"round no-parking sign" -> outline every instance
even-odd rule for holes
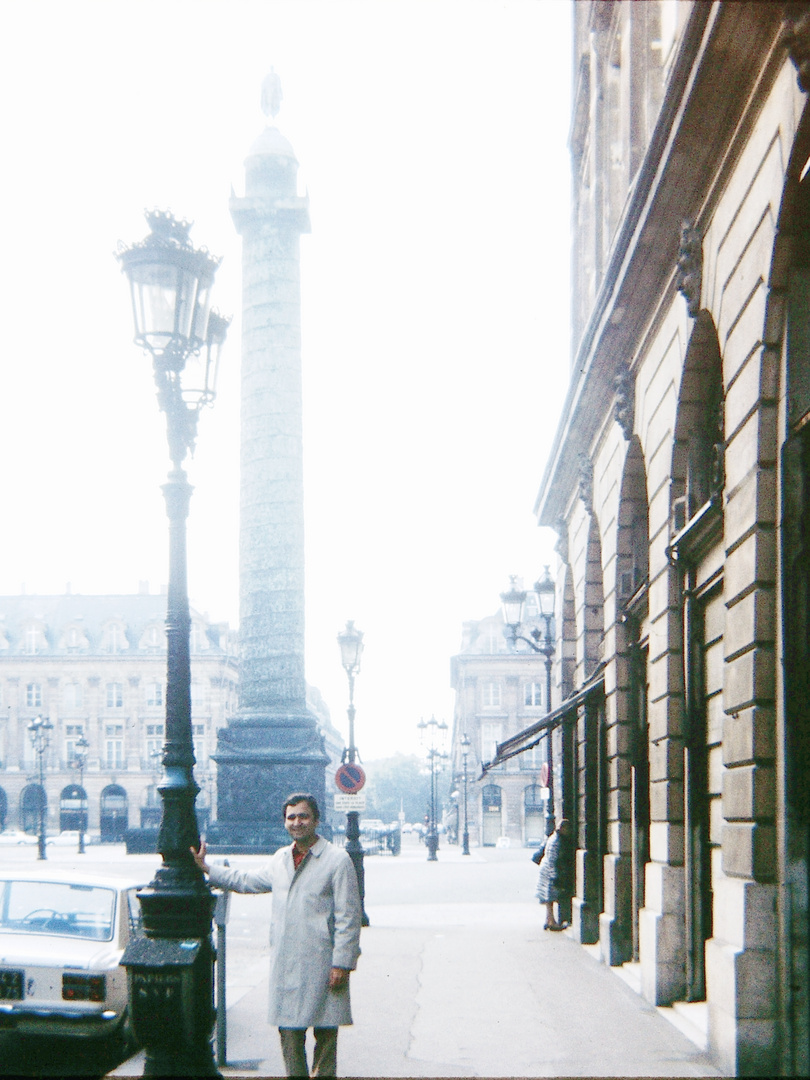
[[[340,791],[349,794],[354,794],[360,791],[364,785],[366,780],[365,773],[361,766],[355,763],[344,763],[338,769],[335,776],[335,782]]]

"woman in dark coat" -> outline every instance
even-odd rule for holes
[[[541,860],[536,894],[540,903],[546,905],[546,921],[543,929],[554,931],[564,930],[565,924],[554,917],[554,903],[557,902],[559,914],[559,901],[569,899],[573,891],[573,855],[570,838],[570,823],[568,819],[562,818],[555,831],[546,840]]]

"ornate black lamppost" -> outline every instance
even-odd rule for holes
[[[546,693],[547,711],[551,712],[552,661],[555,651],[551,628],[555,603],[555,587],[547,565],[542,578],[535,583],[534,590],[537,595],[540,615],[545,622],[545,638],[537,627],[530,631],[531,638],[519,633],[527,593],[518,588],[515,577],[510,578],[510,589],[501,594],[506,637],[513,647],[519,639],[527,644],[532,650],[546,656]],[[548,774],[548,797],[546,807],[546,835],[551,835],[555,829],[553,745],[551,727],[546,734],[546,751]]]
[[[194,248],[189,239],[190,223],[177,221],[171,214],[154,210],[146,215],[151,231],[145,240],[119,252],[118,257],[130,283],[135,323],[135,341],[151,354],[160,408],[166,415],[168,442],[172,468],[163,489],[167,507],[170,540],[167,615],[167,651],[166,738],[163,755],[163,776],[159,788],[164,807],[156,846],[164,860],[149,887],[139,894],[146,936],[128,947],[122,961],[129,971],[130,1009],[137,1036],[146,1045],[145,1075],[218,1075],[212,1052],[214,954],[211,939],[214,898],[190,851],[201,843],[194,805],[199,788],[195,781],[190,699],[189,610],[187,587],[186,522],[192,490],[182,465],[195,440],[199,410],[214,399],[217,363],[229,322],[210,310],[210,291],[218,263],[206,250]]]
[[[349,746],[344,750],[342,759],[344,763],[355,764],[358,756],[355,744],[354,725],[355,717],[354,694],[354,680],[360,669],[360,663],[363,650],[363,633],[356,628],[352,620],[348,620],[345,628],[337,637],[340,649],[342,665],[347,674],[349,686],[349,702],[347,712],[349,724]],[[359,816],[358,811],[348,811],[346,829],[346,850],[354,865],[357,877],[361,903],[361,920],[363,926],[369,926],[369,921],[365,910],[364,865],[364,851],[360,841]]]
[[[85,841],[84,836],[87,825],[87,800],[83,785],[83,775],[87,760],[89,745],[88,740],[82,735],[75,741],[74,748],[73,766],[79,771],[79,786],[81,793],[80,797],[78,854],[85,854]]]
[[[38,860],[46,860],[46,825],[47,799],[45,787],[45,781],[44,758],[50,744],[50,739],[53,727],[49,720],[38,716],[28,724],[29,735],[34,752],[37,756],[40,792],[39,805]]]
[[[442,762],[448,758],[443,748],[444,740],[447,730],[446,721],[437,722],[434,716],[427,722],[421,719],[417,726],[420,736],[420,742],[425,748],[430,770],[430,799],[428,828],[425,840],[428,851],[428,861],[437,861],[437,852],[439,845],[437,814],[437,780],[442,768]]]
[[[460,741],[462,749],[463,771],[463,813],[464,817],[463,844],[462,855],[470,855],[469,840],[468,815],[468,758],[469,748],[471,744],[466,732],[464,732]]]

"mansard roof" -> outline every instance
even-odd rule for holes
[[[2,642],[2,653],[18,655],[25,652],[25,633],[31,626],[42,629],[47,647],[35,650],[50,655],[109,653],[102,643],[110,627],[117,624],[123,628],[127,643],[126,654],[136,657],[141,650],[139,646],[147,629],[153,626],[165,627],[167,596],[146,593],[102,595],[70,594],[56,595],[30,595],[0,596],[0,638]],[[201,624],[205,629],[210,655],[226,655],[234,651],[228,647],[229,632],[226,624],[212,624],[205,615],[191,608],[191,624]],[[81,631],[83,642],[79,647],[68,647],[65,633],[74,627]]]

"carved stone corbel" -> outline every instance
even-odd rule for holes
[[[564,564],[568,564],[568,531],[566,522],[564,517],[560,515],[555,522],[554,529],[557,534],[557,539],[554,549]]]
[[[614,418],[621,428],[624,436],[628,442],[633,436],[635,401],[635,381],[627,364],[623,364],[614,381],[615,394],[614,413]]]
[[[781,42],[786,48],[790,58],[797,70],[797,83],[802,92],[807,93],[810,88],[810,5],[806,2],[786,2],[782,23]]]
[[[679,290],[685,297],[690,317],[695,318],[700,310],[703,259],[702,236],[690,221],[682,223],[677,263],[679,282]]]
[[[588,455],[582,451],[579,456],[579,487],[578,494],[589,514],[593,512],[593,466]]]

